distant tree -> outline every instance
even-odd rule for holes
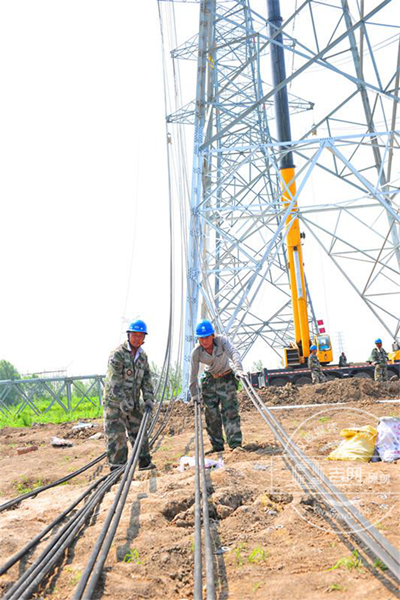
[[[10,380],[21,379],[21,377],[19,373],[15,367],[9,362],[5,360],[0,360],[0,380]]]
[[[263,362],[261,359],[254,362],[253,361],[252,370],[254,372],[258,372],[262,371],[263,367]]]
[[[9,362],[5,360],[0,360],[0,380],[14,380],[21,379],[20,375],[16,368]],[[18,396],[17,391],[13,385],[11,388],[10,383],[5,393],[3,391],[2,397],[5,404],[15,404],[18,400]],[[0,393],[4,390],[0,389]]]
[[[22,379],[30,380],[31,379],[35,379],[39,378],[39,375],[37,374],[31,373],[33,374],[29,374],[22,376]]]
[[[182,386],[182,367],[177,361],[174,366],[170,368],[169,373],[169,377],[170,393],[175,396],[179,394],[181,390]]]
[[[161,376],[160,375],[160,369],[158,365],[153,361],[152,361],[150,365],[150,369],[152,376],[157,377]]]
[[[153,383],[155,390],[158,388],[158,396],[161,397],[162,393],[166,390],[167,397],[176,395],[180,392],[182,385],[182,369],[179,363],[177,362],[169,367],[168,378],[166,382],[165,373],[156,363],[152,362],[150,368]]]
[[[155,387],[157,386],[161,375],[159,366],[158,366],[153,360],[150,365],[150,371],[152,379],[153,385]]]

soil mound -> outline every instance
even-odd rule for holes
[[[360,403],[378,399],[394,399],[400,397],[400,381],[388,382],[376,382],[368,379],[352,378],[329,381],[321,384],[297,386],[291,383],[289,383],[282,387],[274,387],[259,389],[258,393],[264,402],[268,405],[277,405],[327,403],[350,402],[359,401]],[[239,395],[241,410],[245,412],[255,408],[246,393],[243,390]]]

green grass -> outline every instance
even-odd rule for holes
[[[264,549],[260,547],[256,547],[250,554],[248,557],[248,562],[253,563],[251,564],[265,562],[267,559],[267,553]]]
[[[235,555],[235,561],[237,565],[243,565],[244,563],[244,558],[241,552],[245,550],[245,544],[241,543],[233,551]]]
[[[255,593],[259,588],[263,586],[265,582],[263,582],[259,581],[255,583],[252,588],[253,593]]]
[[[331,585],[326,589],[327,592],[340,591],[345,591],[346,589],[346,588],[339,584],[335,583]]]
[[[385,571],[389,568],[385,565],[385,563],[379,559],[376,559],[374,562],[374,567],[377,568],[378,568],[383,571]]]
[[[77,571],[72,567],[66,567],[65,569],[66,573],[68,573],[70,577],[70,584],[72,585],[76,585],[80,580],[82,576],[82,571],[78,570]]]
[[[75,585],[79,582],[81,578],[83,573],[81,571],[77,571],[77,572],[73,577],[70,584]]]
[[[133,548],[123,557],[123,562],[128,563],[141,564],[141,563],[138,550],[134,548]]]
[[[356,549],[352,553],[351,557],[343,557],[338,560],[336,564],[327,570],[328,571],[335,570],[341,567],[347,568],[345,569],[350,570],[356,569],[358,571],[362,571],[362,562]]]
[[[247,562],[251,564],[259,564],[267,561],[268,556],[268,552],[261,547],[257,547],[252,550],[247,549],[246,544],[240,543],[237,547],[232,550],[235,556],[235,561],[236,565],[242,566]]]
[[[21,481],[17,481],[13,482],[14,487],[17,493],[20,495],[28,493],[39,487],[43,486],[44,485],[42,481],[38,480],[32,483],[26,477],[22,477]]]
[[[45,411],[49,404],[49,400],[35,400],[35,405],[40,413],[38,417],[28,405],[18,417],[16,415],[19,405],[11,407],[12,415],[7,417],[0,413],[0,429],[4,427],[30,427],[34,423],[52,423],[56,424],[66,422],[70,422],[82,419],[95,419],[103,416],[103,407],[99,407],[99,401],[97,397],[90,397],[95,406],[88,400],[84,399],[79,405],[77,409],[69,413],[65,412],[63,408],[58,404],[54,405],[47,414]],[[73,397],[72,402],[72,406],[76,406],[80,399]],[[63,397],[63,403],[66,404],[66,399]]]

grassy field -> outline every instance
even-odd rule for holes
[[[28,427],[35,423],[56,423],[69,422],[84,419],[94,419],[103,416],[103,407],[99,405],[99,397],[91,397],[91,402],[85,398],[75,410],[68,413],[57,403],[47,412],[45,412],[49,404],[49,400],[35,400],[35,405],[40,414],[38,416],[28,405],[19,416],[15,416],[21,404],[8,407],[12,414],[7,416],[0,412],[0,429],[4,427]],[[72,398],[72,407],[76,406],[81,398]],[[66,398],[62,401],[66,406]]]

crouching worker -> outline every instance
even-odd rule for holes
[[[313,384],[318,383],[322,383],[328,380],[323,372],[317,356],[317,346],[313,344],[310,348],[311,353],[308,358],[308,368],[310,369],[312,382]]]
[[[207,432],[214,452],[224,451],[224,441],[222,429],[223,424],[228,444],[231,450],[242,445],[242,437],[237,396],[237,388],[238,382],[235,376],[240,377],[245,376],[243,369],[239,352],[232,346],[227,337],[215,334],[214,328],[210,321],[204,319],[196,326],[196,334],[199,343],[194,348],[191,355],[190,390],[191,399],[198,401],[199,397],[198,376],[200,363],[206,365],[201,384],[201,398],[204,405],[206,426]],[[234,365],[235,374],[230,365],[230,359]]]
[[[111,353],[108,364],[108,369],[105,383],[104,410],[105,430],[108,462],[111,470],[126,464],[128,455],[127,435],[133,448],[143,415],[140,405],[140,397],[142,393],[145,407],[154,408],[154,393],[148,359],[142,348],[147,332],[146,324],[141,319],[131,323],[127,331],[128,339]],[[139,470],[155,468],[151,460],[147,434],[146,432],[142,446],[139,461]]]

